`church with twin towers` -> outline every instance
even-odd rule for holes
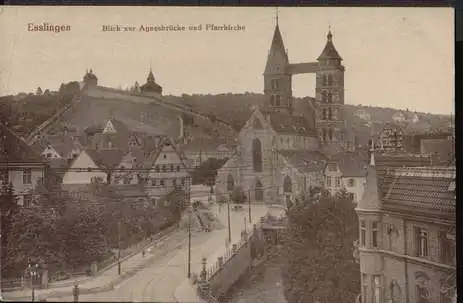
[[[237,185],[242,188],[252,201],[270,203],[284,203],[305,195],[309,192],[310,188],[323,186],[323,174],[328,158],[335,154],[344,154],[348,142],[344,114],[344,68],[341,57],[334,45],[331,29],[328,30],[326,43],[319,56],[312,62],[290,63],[287,51],[284,44],[277,18],[263,75],[264,81],[264,97],[260,106],[254,109],[250,117],[239,133],[237,152],[218,172],[216,188],[218,194],[229,195]],[[299,74],[316,74],[316,86],[315,97],[294,98],[292,91],[292,77]]]
[[[319,57],[313,62],[297,63],[290,63],[280,30],[277,15],[275,29],[264,72],[264,93],[268,98],[267,110],[275,111],[289,115],[298,114],[295,111],[292,92],[292,76],[299,74],[316,74],[316,83],[314,111],[314,124],[317,130],[322,145],[342,145],[346,138],[346,133],[343,113],[344,97],[344,76],[345,68],[342,64],[342,59],[335,47],[333,41],[333,36],[330,28],[328,31],[326,44]]]

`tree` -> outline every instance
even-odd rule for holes
[[[16,275],[21,274],[29,262],[36,263],[44,263],[52,267],[61,264],[64,260],[61,252],[62,248],[60,239],[56,232],[56,219],[48,209],[30,208],[21,208],[15,215],[10,233],[10,238],[8,242],[6,251],[7,255],[7,272],[12,275]]]
[[[16,216],[19,210],[19,206],[17,203],[17,198],[14,193],[13,185],[10,183],[3,182],[2,186],[0,189],[0,199],[1,231],[1,250],[6,253],[10,239],[14,239],[14,235],[12,235],[12,227]],[[4,264],[7,264],[7,254],[3,253],[0,261],[3,270]]]
[[[358,220],[352,200],[345,192],[335,197],[323,197],[319,200],[312,198],[298,205],[294,205],[288,212],[288,228],[283,247],[282,256],[285,261],[283,273],[283,280],[286,298],[289,303],[298,302],[353,302],[360,289],[360,273],[359,266],[353,256],[354,248],[353,242],[358,239]]]
[[[36,95],[38,96],[42,95],[43,92],[42,91],[41,87],[38,87],[36,90]]]
[[[246,202],[247,197],[243,189],[239,186],[235,186],[231,194],[231,195],[230,199],[235,203],[240,204]]]
[[[195,169],[192,174],[192,182],[195,186],[195,184],[202,184],[210,186],[215,184],[215,180],[217,175],[217,171],[228,161],[228,158],[221,159],[219,160],[215,158],[209,158],[201,164],[199,168]]]

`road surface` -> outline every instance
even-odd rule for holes
[[[92,301],[122,301],[145,302],[177,302],[174,294],[178,286],[184,282],[187,278],[188,242],[185,238],[186,232],[183,237],[179,236],[171,240],[167,246],[163,247],[155,248],[155,253],[159,254],[152,263],[132,277],[126,280],[117,286],[112,291],[93,294],[87,294],[79,296],[79,302]],[[218,230],[214,230],[208,233],[204,232],[193,232],[191,251],[191,268],[192,272],[200,273],[201,265],[201,257],[209,257],[208,263],[216,260],[218,256],[222,255],[225,250],[226,240],[228,236],[228,218],[226,204],[219,213],[218,208],[215,208],[217,215],[222,222],[225,228]],[[244,228],[246,217],[246,225],[248,230],[252,228],[249,222],[247,205],[240,211],[230,211],[232,243],[239,242],[241,232]],[[267,209],[264,205],[252,205],[253,222],[255,223],[266,213]],[[72,302],[74,297],[49,298],[50,300],[57,301]]]

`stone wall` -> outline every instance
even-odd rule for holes
[[[203,269],[200,275],[199,288],[200,294],[207,302],[211,301],[210,297],[217,299],[222,298],[241,277],[248,272],[256,260],[263,256],[263,244],[264,239],[261,226],[254,225],[253,231],[250,234],[242,233],[241,241],[232,245],[230,249],[222,256],[215,260],[209,268],[206,267],[206,260],[203,258]]]

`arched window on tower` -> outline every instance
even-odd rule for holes
[[[333,129],[331,128],[329,128],[328,133],[328,137],[329,141],[333,141]]]
[[[332,85],[333,83],[333,78],[331,74],[329,74],[327,78],[327,83],[328,85]]]
[[[333,102],[332,98],[332,94],[330,91],[327,95],[327,101],[328,103],[332,103]]]
[[[327,131],[324,127],[322,130],[322,140],[325,141],[327,140]]]
[[[323,85],[327,85],[328,83],[328,76],[327,75],[323,75],[323,82],[322,80],[323,84]]]
[[[327,93],[328,92],[324,91],[322,93],[322,102],[327,102]]]
[[[258,201],[263,201],[264,199],[264,189],[262,184],[260,180],[256,180],[255,189],[255,200]]]
[[[322,119],[325,120],[327,120],[327,110],[325,109],[323,109],[323,115]]]
[[[271,95],[270,98],[270,102],[273,107],[275,104],[275,95]]]
[[[253,168],[254,172],[262,172],[262,145],[260,140],[258,139],[254,139],[253,142],[252,146],[253,164]]]
[[[227,191],[229,192],[233,191],[234,187],[234,180],[232,175],[230,173],[227,178]]]
[[[292,181],[290,176],[285,176],[283,186],[284,193],[291,193],[292,191]]]
[[[275,102],[276,106],[280,106],[280,95],[275,95]]]
[[[333,120],[333,112],[331,108],[328,108],[328,120],[331,120],[329,121]]]

